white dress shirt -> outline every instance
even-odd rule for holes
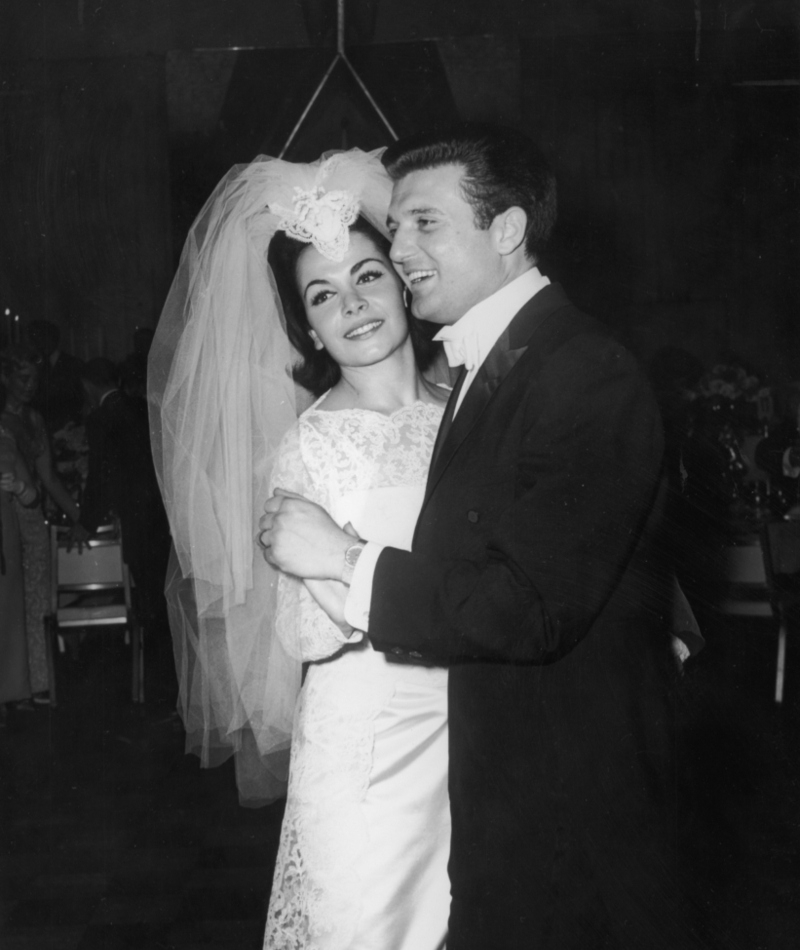
[[[443,327],[434,338],[443,342],[448,361],[451,366],[464,365],[467,372],[455,407],[454,416],[458,411],[468,390],[489,353],[520,309],[550,282],[537,268],[533,267],[469,310],[454,324]],[[345,619],[355,630],[368,631],[368,624],[374,574],[378,559],[383,549],[382,545],[370,541],[365,547],[356,565],[344,609]]]

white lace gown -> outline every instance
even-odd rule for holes
[[[443,669],[395,663],[373,650],[366,639],[344,645],[343,637],[296,579],[280,581],[278,630],[284,642],[310,664],[295,714],[288,795],[263,945],[270,950],[434,950],[444,944],[450,899],[447,866],[450,838],[449,801],[447,791],[447,672]],[[420,401],[389,416],[364,410],[320,411],[315,403],[301,418],[282,444],[273,483],[300,492],[324,506],[342,526],[350,521],[362,538],[409,549],[422,500],[432,449],[443,410]]]

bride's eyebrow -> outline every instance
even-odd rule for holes
[[[318,284],[321,285],[328,285],[329,281],[322,279],[314,279],[309,281],[303,290],[303,297],[308,293],[309,289]]]
[[[385,261],[381,258],[369,257],[360,261],[353,266],[350,271],[351,275],[353,275],[363,266],[368,263],[377,263],[384,267],[387,266]]]
[[[362,260],[353,265],[350,269],[350,274],[354,275],[365,265],[369,263],[377,263],[386,268],[387,266],[386,262],[380,258],[370,257]],[[329,285],[330,281],[327,279],[317,278],[308,282],[303,291],[303,297],[307,294],[310,288],[315,285]]]

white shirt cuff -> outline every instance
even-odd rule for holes
[[[348,595],[345,602],[344,613],[346,621],[357,630],[368,632],[373,580],[377,561],[383,550],[383,545],[372,542],[368,542],[361,553],[356,564]]]
[[[352,644],[360,642],[363,640],[364,634],[361,630],[355,628],[349,636],[338,629],[332,632],[332,635],[335,641],[344,644]]]
[[[784,476],[792,478],[796,478],[800,477],[800,467],[795,467],[791,465],[790,459],[791,447],[783,453],[783,462],[782,467]]]

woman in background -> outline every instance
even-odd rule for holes
[[[13,437],[19,452],[28,470],[37,477],[40,485],[64,512],[73,524],[73,538],[78,543],[88,540],[89,534],[81,529],[78,504],[65,489],[54,470],[49,442],[42,417],[31,405],[38,388],[40,356],[32,348],[18,344],[6,348],[0,355],[0,377],[7,390],[6,405],[0,417],[0,423]],[[47,664],[45,618],[50,609],[50,545],[48,532],[40,504],[30,507],[18,506],[19,525],[22,543],[25,613],[30,682],[34,702],[45,703],[49,701],[49,680]]]
[[[29,473],[18,451],[13,435],[0,422],[0,706],[4,715],[6,703],[25,702],[31,697],[25,625],[22,562],[22,551],[17,513],[18,506],[33,506],[37,500],[37,493]],[[6,389],[0,382],[0,413],[6,407]]]

